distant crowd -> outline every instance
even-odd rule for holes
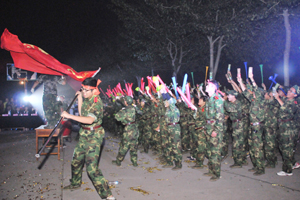
[[[30,103],[22,104],[20,102],[17,98],[11,98],[9,101],[9,98],[5,98],[5,100],[0,100],[0,112],[1,116],[13,116],[20,115],[18,116],[25,115],[37,114],[37,110],[35,110]]]

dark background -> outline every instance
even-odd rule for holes
[[[114,86],[120,81],[124,88],[124,80],[135,83],[133,89],[137,86],[134,69],[130,75],[125,70],[116,68],[113,54],[114,48],[118,47],[117,39],[119,29],[123,27],[120,22],[112,11],[106,7],[107,1],[94,0],[80,1],[37,1],[1,0],[0,5],[1,18],[0,21],[0,29],[1,35],[6,27],[13,34],[17,35],[22,42],[36,45],[47,52],[62,63],[69,65],[77,71],[95,70],[101,67],[101,73],[96,77],[102,79],[101,87],[105,92],[108,85]],[[0,84],[1,86],[0,99],[4,100],[5,97],[15,97],[20,94],[24,93],[24,86],[16,82],[10,82],[6,81],[6,63],[13,62],[9,52],[5,50],[0,49]],[[282,67],[283,53],[282,51],[282,59],[274,59],[268,63],[264,63],[264,80],[275,73],[279,74],[277,81],[283,83],[283,71]],[[290,61],[290,85],[299,84],[298,78],[300,50],[291,56]],[[222,85],[228,85],[223,75],[227,69],[227,65],[233,61],[227,60],[223,55],[219,68],[219,74],[218,79]],[[154,72],[154,75],[159,74],[166,83],[170,83],[172,72],[168,70],[157,67]],[[203,81],[205,76],[203,73],[205,66],[199,71],[194,71],[195,82]],[[244,70],[244,61],[237,59],[236,64],[232,65],[233,77],[238,66]],[[189,81],[191,81],[190,71],[186,71],[183,68],[178,75],[178,82],[181,83],[184,73],[189,73]],[[256,81],[260,84],[261,81],[260,70],[255,70]],[[151,75],[151,69],[143,68],[144,74]],[[28,82],[28,90],[29,92],[33,82]],[[257,69],[259,63],[253,63],[249,62],[248,67],[252,64],[256,65]],[[126,58],[126,48],[124,48],[124,58]],[[63,90],[71,90],[67,85]],[[268,88],[271,82],[265,81]],[[105,54],[102,52],[110,52],[110,54]],[[300,42],[298,37],[295,42]],[[103,59],[108,59],[104,62],[103,63]]]

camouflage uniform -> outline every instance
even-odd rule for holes
[[[190,140],[189,136],[188,119],[188,109],[184,102],[179,102],[181,103],[177,103],[177,106],[179,110],[181,115],[180,116],[181,135],[182,150],[185,151],[189,149],[190,149]]]
[[[136,121],[138,125],[139,135],[138,141],[138,144],[141,145],[143,141],[144,133],[145,120],[143,120],[143,109],[144,109],[139,103],[136,108],[142,113],[138,115],[137,114]]]
[[[145,103],[145,105],[143,109],[143,113],[142,117],[144,122],[145,122],[143,132],[143,139],[142,143],[144,148],[144,150],[147,154],[150,146],[150,144],[152,137],[152,131],[151,120],[152,113],[150,109],[150,105],[147,103]]]
[[[169,144],[166,153],[167,154],[166,159],[169,164],[175,162],[175,166],[179,167],[180,169],[182,166],[181,140],[180,131],[180,127],[179,123],[180,117],[180,113],[179,109],[175,106],[175,101],[173,98],[174,103],[170,103],[169,107],[166,109],[165,118],[167,126],[167,136]]]
[[[292,173],[292,168],[296,161],[294,159],[294,153],[293,151],[295,147],[295,142],[297,135],[297,125],[294,119],[295,114],[297,110],[297,101],[293,100],[289,100],[286,98],[282,98],[282,99],[284,103],[279,109],[277,114],[278,124],[279,129],[278,130],[278,137],[279,147],[282,154],[283,162],[282,171],[286,172],[287,173]]]
[[[249,151],[248,137],[249,137],[250,129],[250,120],[249,115],[250,107],[250,103],[247,98],[243,97],[245,96],[239,93],[237,96],[237,99],[241,101],[242,109],[243,114],[242,112],[243,118],[242,116],[243,126],[243,130],[245,141],[245,150],[248,151]]]
[[[229,114],[224,108],[224,118],[223,131],[224,129],[223,135],[223,139],[222,143],[221,154],[222,160],[226,158],[228,155],[229,138],[229,122],[228,117],[229,119]]]
[[[214,176],[218,178],[220,177],[221,163],[221,152],[223,137],[224,115],[224,111],[223,100],[220,95],[214,94],[209,98],[209,99],[207,103],[206,104],[206,123],[207,121],[206,127],[208,143],[208,156],[209,160],[208,165],[209,169],[209,173],[214,174]],[[217,134],[216,138],[211,136],[211,135],[214,130]]]
[[[242,102],[237,99],[236,100],[235,102],[231,102],[225,101],[224,106],[227,112],[229,112],[229,116],[232,122],[232,126],[233,130],[232,135],[233,140],[232,149],[232,153],[235,165],[242,166],[242,164],[246,163],[246,157],[245,142],[244,127],[242,117],[243,119],[243,113],[241,109],[242,105]]]
[[[262,135],[263,137],[263,124],[264,120],[265,104],[264,96],[262,93],[261,89],[257,87],[256,86],[253,90],[255,93],[256,98],[253,98],[253,96],[247,89],[243,91],[244,96],[251,102],[250,109],[250,118],[251,132],[248,139],[250,155],[251,156],[251,160],[253,164],[253,171],[255,171],[255,175],[263,174],[265,171],[264,161],[263,144]]]
[[[187,147],[189,146],[191,150],[190,153],[191,156],[195,158],[197,150],[198,144],[197,146],[197,142],[198,136],[195,130],[195,120],[193,116],[195,112],[195,111],[189,108],[188,108],[187,112],[188,130],[188,137],[185,139],[189,139]]]
[[[119,121],[124,125],[125,125],[124,131],[116,161],[117,165],[120,165],[124,158],[128,150],[130,149],[130,151],[131,161],[134,166],[137,166],[137,157],[138,139],[139,135],[138,126],[135,122],[136,114],[136,110],[134,106],[128,104],[131,104],[130,100],[127,100],[131,97],[127,98],[126,99],[128,105],[120,110],[117,114],[116,112],[115,118]]]
[[[264,147],[265,157],[267,161],[266,167],[276,168],[275,167],[277,161],[276,150],[277,130],[277,119],[278,105],[275,105],[276,102],[273,100],[266,100],[265,118],[264,133]]]
[[[206,125],[205,106],[201,107],[199,106],[197,110],[197,112],[195,112],[193,116],[195,120],[195,130],[196,148],[195,155],[193,155],[196,159],[196,166],[202,167],[205,158],[205,154],[208,158],[207,151],[208,145],[206,137],[206,128],[205,130]]]
[[[168,140],[169,138],[167,136],[167,127],[166,123],[165,116],[166,109],[162,98],[160,98],[159,107],[159,114],[160,118],[159,121],[160,129],[161,145],[162,149],[163,157],[166,158],[168,154],[167,152],[169,151],[167,150],[168,144]]]
[[[151,118],[152,132],[152,142],[154,150],[157,150],[160,154],[161,150],[161,141],[160,132],[158,132],[155,130],[159,125],[159,105],[157,103],[153,102],[151,102],[151,109],[150,107],[152,114]]]
[[[57,83],[62,84],[63,80],[57,76],[44,75],[40,75],[38,79],[36,80],[40,83],[43,83],[43,99],[42,97],[43,102],[43,106],[44,114],[50,128],[54,128],[54,127],[60,118],[60,104],[57,100]]]
[[[72,174],[71,185],[75,186],[77,185],[81,185],[82,181],[82,171],[85,162],[87,172],[97,191],[101,198],[105,198],[108,196],[112,195],[111,191],[108,185],[108,181],[104,177],[101,171],[98,167],[98,163],[100,152],[101,145],[105,134],[103,127],[100,127],[93,130],[88,130],[81,128],[79,132],[80,135],[78,144],[76,145],[73,156],[72,165]],[[93,96],[89,99],[84,99],[81,110],[81,116],[90,116],[96,119],[94,121],[91,125],[83,124],[81,126],[87,128],[100,126],[102,124],[103,112],[103,104],[101,98],[98,96]]]

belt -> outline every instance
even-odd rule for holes
[[[91,127],[82,127],[83,129],[88,130],[93,130],[97,129],[101,127],[101,125],[97,125],[99,126]]]
[[[136,122],[129,122],[131,123],[127,123],[126,125],[134,124]]]
[[[195,123],[190,123],[187,125],[195,125]]]
[[[235,119],[237,120],[232,120],[233,123],[241,121],[241,119]]]
[[[152,115],[152,117],[157,117],[159,115]]]
[[[292,119],[288,119],[284,120],[279,119],[276,121],[281,122],[287,122],[292,121]]]
[[[214,120],[206,120],[207,123],[210,124],[214,123],[216,121]]]
[[[263,124],[263,122],[256,122],[254,123],[250,123],[251,126],[255,126],[261,124]]]
[[[169,123],[167,124],[168,126],[173,125],[180,124],[178,122],[176,123]]]
[[[199,127],[195,128],[195,130],[199,130],[200,128],[200,130],[205,128],[205,126],[201,126],[203,127]]]
[[[182,115],[179,117],[186,117],[188,115]]]

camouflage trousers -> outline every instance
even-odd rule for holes
[[[167,149],[169,144],[168,139],[169,141],[167,130],[166,123],[165,121],[161,123],[160,126],[161,142],[163,156],[166,158],[168,155],[168,151]]]
[[[148,152],[148,148],[149,149],[152,137],[152,129],[149,123],[146,123],[144,127],[143,132],[142,144],[144,148],[144,151],[147,152]]]
[[[104,177],[101,171],[98,167],[99,157],[101,145],[103,141],[104,133],[104,128],[103,130],[103,134],[99,135],[93,135],[88,137],[84,136],[80,136],[79,141],[75,148],[73,156],[72,165],[71,163],[72,168],[72,172],[71,185],[81,185],[82,181],[82,174],[84,163],[86,163],[86,169],[89,176],[97,192],[101,198],[105,198],[108,196],[112,195],[111,191],[109,187],[108,182]]]
[[[189,145],[191,150],[190,151],[190,155],[194,157],[196,156],[197,146],[197,141],[198,137],[196,132],[195,129],[195,124],[190,124],[188,128],[189,132],[189,140],[190,138]]]
[[[245,141],[244,128],[243,121],[237,121],[239,122],[234,122],[232,123],[233,129],[232,137],[233,141],[232,148],[232,153],[234,161],[235,164],[240,165],[241,165],[246,162],[246,151],[245,147],[246,147]]]
[[[190,149],[190,139],[189,128],[187,122],[181,122],[181,139],[182,149],[185,151],[189,149]]]
[[[294,154],[293,150],[294,150],[296,136],[297,134],[297,129],[279,128],[278,138],[279,146],[280,151],[281,151],[283,162],[282,170],[285,172],[290,173],[292,173],[292,168],[295,163]]]
[[[180,125],[178,124],[174,125],[167,125],[167,132],[166,132],[168,139],[168,144],[169,144],[166,151],[166,159],[168,163],[173,163],[174,161],[176,165],[182,166],[182,152],[181,140],[180,129]]]
[[[223,126],[224,130],[223,131],[223,138],[221,152],[221,156],[223,156],[223,157],[228,155],[229,138],[228,127],[228,120],[225,120]]]
[[[159,126],[160,122],[158,118],[156,122],[156,120],[152,121],[152,141],[154,149],[158,151],[159,152],[163,151],[162,150],[161,143],[161,137],[160,132],[156,131],[155,129]]]
[[[277,133],[275,129],[276,128],[268,127],[264,127],[264,147],[265,157],[267,161],[268,164],[275,167],[277,160],[276,151],[276,147]]]
[[[247,116],[246,116],[242,119],[243,123],[243,130],[245,141],[245,147],[247,153],[249,150],[249,145],[248,141],[249,135],[251,131],[250,126],[250,122],[248,114]]]
[[[206,155],[208,158],[207,151],[208,145],[207,141],[205,128],[201,128],[194,131],[195,134],[194,135],[196,143],[196,148],[197,146],[195,153],[193,155],[194,158],[196,158],[196,161],[197,165],[203,165],[203,163]]]
[[[221,133],[222,134],[217,134],[217,136],[215,137],[211,137],[211,135],[206,134],[208,147],[207,150],[208,160],[209,158],[208,164],[209,172],[213,174],[217,177],[220,177],[221,165],[221,154],[223,138],[223,134]],[[207,133],[212,132],[207,130]]]
[[[58,121],[59,121],[60,117],[60,110],[58,102],[56,100],[56,95],[52,94],[45,94],[47,95],[43,95],[43,108],[45,117],[48,123],[48,125],[53,126],[55,126]]]
[[[133,164],[137,164],[137,156],[138,142],[138,138],[139,134],[137,126],[134,124],[132,125],[127,125],[124,130],[123,135],[123,137],[121,141],[117,157],[117,162],[121,163],[124,159],[129,149],[130,153],[131,161]],[[131,126],[129,129],[128,126]]]
[[[140,119],[139,118],[138,122],[139,137],[138,138],[138,144],[141,145],[143,141],[144,133],[144,128],[145,124],[144,120]]]
[[[265,172],[264,160],[263,143],[262,137],[263,135],[263,126],[261,123],[260,125],[252,126],[251,127],[251,134],[250,134],[248,139],[250,156],[251,156],[251,160],[254,168],[259,172]]]

